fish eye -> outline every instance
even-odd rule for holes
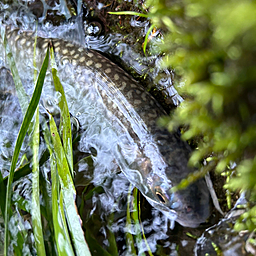
[[[160,202],[165,204],[167,200],[166,199],[166,198],[163,194],[161,190],[159,188],[157,189],[156,187],[155,192],[156,196],[157,196],[160,201]]]
[[[193,210],[192,206],[186,206],[185,209],[186,213],[189,213]]]

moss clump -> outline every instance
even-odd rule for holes
[[[225,172],[231,165],[233,172],[226,187],[235,190],[246,190],[250,192],[252,201],[256,200],[256,89],[256,21],[255,16],[256,2],[247,0],[241,1],[230,0],[224,1],[218,0],[214,1],[200,0],[166,1],[152,1],[148,0],[147,3],[153,16],[153,23],[163,27],[168,30],[162,49],[166,54],[164,65],[175,69],[176,75],[182,79],[176,79],[176,84],[185,100],[170,118],[161,121],[171,129],[181,125],[187,125],[188,129],[183,134],[183,139],[197,138],[199,148],[192,153],[189,164],[195,165],[204,159],[211,157],[209,163],[214,165],[214,169],[218,172]],[[250,231],[256,227],[256,221],[247,221]],[[251,212],[248,216],[253,220],[256,216]]]

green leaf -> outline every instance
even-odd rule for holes
[[[5,206],[6,190],[6,184],[5,186],[4,181],[1,171],[0,174],[0,206],[1,214],[4,215],[5,210]]]
[[[11,200],[11,192],[14,173],[20,150],[24,139],[35,111],[38,105],[42,90],[46,73],[48,66],[49,55],[49,51],[48,49],[37,81],[36,86],[24,118],[17,138],[11,163],[7,187],[6,201],[5,210],[5,244],[4,255],[7,255],[8,249],[8,244],[9,232],[8,223],[10,218],[11,208],[10,204]]]
[[[54,148],[54,152],[56,156],[56,160],[59,178],[61,186],[61,190],[63,194],[63,198],[65,206],[65,211],[68,223],[69,228],[74,246],[75,246],[77,255],[91,255],[87,244],[85,240],[83,231],[81,225],[80,221],[80,217],[77,212],[77,207],[76,209],[75,201],[76,193],[72,178],[69,169],[69,165],[63,148],[61,142],[56,125],[52,116],[50,114],[50,126],[51,136]]]
[[[52,213],[53,225],[54,229],[55,243],[57,247],[58,254],[63,256],[67,255],[74,255],[74,254],[70,239],[67,229],[66,219],[63,213],[63,199],[60,195],[59,190],[60,189],[59,182],[59,176],[58,178],[56,159],[53,152],[54,148],[52,148],[50,131],[46,125],[44,127],[44,137],[47,146],[50,153],[51,178],[52,186],[51,185],[52,196]],[[61,243],[58,241],[64,241]]]
[[[36,249],[39,256],[43,256],[46,255],[43,236],[40,207],[40,202],[39,181],[39,161],[38,157],[39,145],[40,138],[39,140],[39,107],[37,107],[37,109],[35,117],[34,128],[32,140],[33,155],[32,184],[32,224],[34,233]]]
[[[121,11],[119,12],[108,12],[109,14],[118,15],[132,15],[142,17],[148,18],[150,16],[147,14],[145,14],[132,11]]]
[[[131,216],[130,203],[131,205],[131,194],[132,184],[130,184],[128,193],[127,202],[127,208],[126,225],[126,231],[125,236],[126,234],[126,244],[129,255],[136,255],[136,249],[135,249],[133,236],[131,230],[132,225]]]
[[[146,57],[146,49],[148,41],[148,38],[153,29],[154,29],[155,25],[156,24],[152,24],[148,30],[146,34],[143,46],[143,51]]]
[[[70,172],[71,170],[71,175],[74,176],[73,173],[73,162],[72,141],[72,135],[70,118],[70,114],[68,109],[68,105],[66,99],[63,87],[58,76],[56,64],[54,56],[54,51],[52,46],[50,49],[51,54],[51,58],[52,74],[55,87],[56,91],[58,91],[61,95],[59,105],[61,113],[61,120],[62,122],[60,126],[62,130],[62,136],[63,146],[69,166]]]
[[[133,203],[132,209],[133,207],[131,215],[134,222],[135,235],[135,239],[138,250],[138,254],[142,256],[146,254],[144,252],[140,252],[143,248],[142,243],[142,239],[140,225],[139,217],[138,204],[138,199],[137,201],[138,193],[138,189],[136,188],[134,188],[133,193],[133,198],[132,205]]]

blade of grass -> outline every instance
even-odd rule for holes
[[[112,231],[110,227],[111,227],[114,221],[114,211],[109,217],[108,221],[107,238],[108,236],[109,245],[108,250],[112,256],[116,256],[120,255],[118,253],[117,243],[116,240],[115,235]]]
[[[143,252],[142,243],[142,239],[140,225],[138,211],[138,204],[137,200],[138,190],[137,188],[134,188],[133,193],[133,209],[131,215],[134,222],[135,235],[135,239],[138,250],[138,254],[144,256],[145,256],[145,253]]]
[[[152,24],[148,30],[146,34],[145,39],[143,45],[143,50],[145,57],[146,55],[146,49],[148,41],[148,38],[153,29],[154,29],[155,25],[156,24]]]
[[[0,208],[2,216],[4,216],[5,209],[5,205],[6,189],[6,184],[5,186],[4,181],[1,171],[0,174]]]
[[[153,256],[153,254],[147,241],[144,230],[143,225],[141,221],[140,214],[141,216],[141,212],[140,201],[140,199],[138,205],[139,220],[141,227],[142,235],[147,248],[147,251],[150,256]]]
[[[148,18],[149,16],[148,14],[138,13],[140,12],[128,11],[122,11],[118,12],[108,12],[109,14],[118,15],[130,15],[142,17]]]
[[[73,175],[73,162],[72,141],[72,135],[70,118],[70,114],[68,109],[68,105],[66,99],[63,87],[58,76],[56,64],[54,56],[54,51],[52,46],[51,45],[50,52],[51,56],[51,60],[52,74],[55,87],[55,90],[59,92],[61,94],[61,98],[59,104],[60,109],[61,113],[62,127],[62,136],[64,151],[66,155],[69,166],[71,173],[72,177]]]
[[[18,180],[22,177],[23,177],[32,172],[32,170],[30,166],[31,163],[26,163],[25,165],[21,166],[17,169],[16,169],[14,173],[13,182],[17,181]],[[41,166],[48,160],[49,156],[49,152],[47,151],[45,151],[42,156],[39,162],[39,166]],[[6,176],[3,180],[5,186],[7,186],[8,178],[10,176]]]
[[[126,226],[126,243],[128,250],[128,254],[131,255],[136,255],[136,252],[134,244],[133,236],[131,230],[132,223],[131,220],[130,210],[131,198],[131,194],[132,184],[130,184],[128,193],[127,202],[127,209]]]
[[[75,203],[76,192],[75,189],[70,172],[68,162],[63,149],[56,125],[52,116],[50,114],[50,125],[51,137],[53,142],[56,158],[58,173],[61,186],[61,191],[62,189],[64,199],[65,207],[66,211],[65,211],[73,243],[75,247],[77,255],[91,255],[87,244],[85,240],[83,231],[81,225],[80,221],[80,217],[77,212],[77,209]]]
[[[34,127],[32,135],[32,141],[31,141],[33,153],[32,184],[32,200],[31,204],[32,210],[31,208],[32,214],[32,223],[33,231],[35,239],[35,244],[38,256],[44,256],[46,255],[43,232],[42,228],[40,202],[39,179],[39,144],[40,140],[39,131],[39,106],[37,106],[34,123]],[[35,37],[34,48],[34,56],[33,60],[34,72],[34,82],[36,83],[37,74],[36,63],[36,51],[37,37],[37,33]]]
[[[51,137],[47,125],[45,125],[44,128],[44,138],[46,142],[46,144],[50,153],[51,178],[52,186],[52,214],[54,230],[55,242],[57,249],[59,255],[67,256],[70,255],[70,256],[74,255],[73,249],[71,243],[68,232],[66,226],[66,221],[65,216],[63,216],[60,211],[59,206],[58,200],[59,202],[59,181],[57,172],[57,168],[55,156],[54,157],[52,146],[50,142]],[[63,200],[61,200],[60,204],[63,204]],[[59,242],[62,241],[61,243]]]
[[[5,207],[5,238],[4,255],[6,256],[8,251],[8,242],[9,232],[8,223],[10,218],[11,208],[10,204],[11,200],[11,189],[13,180],[14,172],[18,158],[22,143],[24,139],[37,106],[38,105],[41,94],[45,76],[48,66],[49,55],[49,51],[48,49],[37,81],[36,86],[24,118],[17,138],[11,163],[11,164],[7,186],[6,202]]]
[[[36,112],[35,116],[34,129],[32,139],[33,156],[32,183],[32,224],[34,233],[36,250],[37,250],[37,255],[42,256],[46,255],[43,236],[42,225],[41,220],[40,203],[39,182],[39,161],[38,157],[39,145],[39,108],[38,106]]]
[[[16,195],[15,198],[15,200],[12,200],[12,204],[16,204],[14,205],[18,207],[18,209],[22,210],[31,214],[31,206],[30,208],[31,202],[25,199],[21,196],[20,195]]]
[[[102,247],[99,243],[95,237],[93,237],[89,229],[86,229],[86,240],[87,240],[89,245],[95,256],[113,256],[113,255],[109,253],[104,249]]]

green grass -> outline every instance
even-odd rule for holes
[[[61,127],[63,146],[55,123],[50,113],[50,132],[46,132],[46,127],[44,127],[45,140],[49,150],[44,156],[43,160],[38,158],[39,142],[39,114],[38,105],[44,82],[44,78],[48,67],[49,53],[48,49],[35,86],[34,92],[29,103],[26,103],[27,96],[23,87],[10,50],[4,37],[5,48],[7,52],[8,60],[13,76],[18,95],[24,116],[14,150],[9,175],[4,179],[0,174],[1,198],[1,212],[4,213],[5,227],[4,256],[8,254],[8,249],[10,236],[8,223],[13,214],[11,197],[12,195],[12,185],[14,178],[17,180],[32,171],[32,209],[31,212],[33,231],[35,239],[35,246],[38,255],[46,255],[46,252],[53,252],[56,245],[59,255],[75,255],[74,247],[76,251],[76,255],[90,255],[89,249],[85,240],[79,217],[77,213],[74,198],[76,191],[75,191],[71,174],[73,175],[73,164],[71,126],[68,108],[63,89],[58,77],[54,61],[53,49],[50,47],[51,55],[52,71],[53,79],[56,89],[61,93],[62,97],[60,104],[62,119]],[[39,169],[40,165],[47,159],[47,154],[51,158],[51,173],[53,185],[51,197],[44,198],[48,203],[52,202],[50,207],[41,207],[39,198],[41,189],[46,186],[45,178],[40,174]],[[33,164],[32,170],[27,163],[15,171],[20,149],[27,133],[31,134],[31,141],[30,145],[33,152]],[[45,248],[44,235],[41,220],[44,216],[46,223],[53,223],[53,230],[50,226],[49,228],[53,233],[51,238],[55,238],[54,246]],[[15,254],[22,255],[22,250],[26,243],[27,234],[25,228],[22,232],[18,232],[17,237],[10,237],[17,240],[17,246],[14,246]],[[25,205],[30,203],[19,196],[18,206],[25,211],[29,210]],[[64,237],[64,244],[57,242]],[[31,122],[35,113],[35,119]]]

